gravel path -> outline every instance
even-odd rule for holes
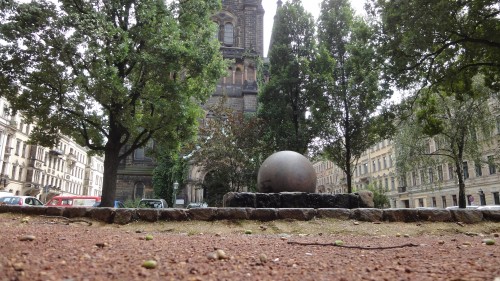
[[[289,233],[274,234],[262,227],[261,232],[235,230],[228,233],[204,233],[181,232],[163,227],[156,229],[141,230],[138,226],[123,227],[100,225],[95,222],[90,226],[84,222],[70,222],[65,219],[53,219],[38,217],[28,219],[0,213],[0,280],[230,280],[442,280],[500,280],[500,239],[496,233],[464,233],[406,235],[398,233],[390,233],[393,227],[396,232],[399,226],[393,223],[386,225],[391,229],[387,235],[324,234],[320,233],[307,234]],[[154,260],[157,266],[147,270],[143,265],[146,260]],[[484,239],[496,240],[495,245],[485,245]],[[343,246],[336,246],[335,241]]]

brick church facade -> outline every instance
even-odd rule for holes
[[[214,15],[212,19],[218,25],[219,29],[217,36],[221,44],[221,51],[224,58],[234,62],[228,67],[227,75],[220,80],[214,93],[206,104],[210,105],[216,103],[221,97],[226,96],[227,106],[238,112],[252,113],[256,112],[258,88],[257,81],[257,61],[263,58],[264,46],[263,38],[264,22],[264,10],[262,6],[262,0],[222,0],[222,10]],[[146,156],[143,149],[138,149],[121,163],[118,174],[116,199],[120,200],[135,199],[153,196],[152,174],[155,167],[155,160]],[[207,172],[202,167],[192,165],[189,171],[189,178],[182,192],[186,203],[203,201],[203,193],[201,185]]]

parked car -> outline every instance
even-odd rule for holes
[[[187,205],[187,209],[198,208],[204,208],[208,207],[208,204],[206,203],[190,203]]]
[[[95,205],[96,203],[100,203],[101,199],[101,197],[97,196],[79,196],[65,195],[63,196],[56,196],[54,197],[45,204],[46,206],[69,207],[76,207],[80,206],[87,207],[91,207]]]
[[[120,201],[114,201],[114,208],[125,208],[125,205]],[[94,207],[98,207],[100,204],[100,202],[96,202],[94,205]]]
[[[34,197],[30,196],[5,196],[0,198],[0,204],[15,205],[19,205],[38,206],[42,206],[44,205],[41,201]]]
[[[482,205],[484,206],[480,206],[476,209],[481,210],[500,210],[500,205]]]
[[[137,207],[138,208],[168,208],[168,206],[167,202],[163,199],[141,199]]]
[[[14,194],[10,192],[0,191],[0,197],[10,196],[14,196]]]

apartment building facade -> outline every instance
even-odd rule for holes
[[[35,125],[26,123],[20,114],[12,115],[8,103],[4,98],[0,98],[0,190],[11,192],[17,195],[25,195],[34,196],[45,202],[55,195],[69,194],[74,195],[92,195],[99,196],[102,192],[102,182],[104,166],[103,158],[98,156],[88,156],[87,149],[79,145],[74,140],[63,135],[57,147],[49,148],[29,143],[29,135]]]
[[[442,208],[458,205],[458,183],[452,163],[446,163],[431,167],[416,169],[404,175],[398,175],[396,171],[396,160],[393,143],[389,140],[383,140],[363,153],[356,166],[353,176],[353,191],[366,189],[369,185],[381,191],[389,198],[391,208],[435,207]],[[495,151],[498,146],[496,134],[491,142],[483,146],[482,161],[477,163],[467,158],[463,163],[463,170],[465,177],[467,205],[500,205],[500,174],[495,164]],[[335,193],[334,190],[347,190],[345,181],[334,181],[333,179],[346,176],[339,175],[333,163],[329,161],[320,161],[313,164],[318,178],[317,192]],[[429,143],[431,152],[436,147],[432,140]]]

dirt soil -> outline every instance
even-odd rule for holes
[[[24,217],[18,214],[0,214],[0,280],[247,280],[485,280],[500,280],[500,224],[488,222],[470,225],[458,223],[377,223],[320,219],[306,222],[300,221],[276,221],[268,222],[246,221],[134,223],[121,226],[77,219],[72,220],[59,217]],[[485,238],[495,241],[495,245],[486,245]]]

